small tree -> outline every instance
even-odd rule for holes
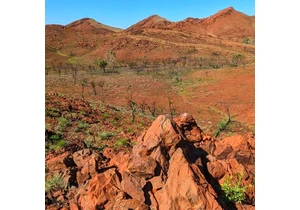
[[[92,65],[90,64],[89,64],[88,66],[88,70],[92,78],[93,71],[94,73],[96,68]]]
[[[214,133],[214,137],[217,138],[219,136],[220,132],[221,132],[227,129],[227,128],[230,124],[232,121],[232,117],[230,113],[229,106],[226,106],[226,109],[228,118],[220,121],[217,124],[217,129]]]
[[[96,86],[93,80],[91,83],[93,89],[94,95],[97,95],[96,88]]]
[[[106,56],[107,64],[109,67],[114,67],[115,65],[116,55],[115,51],[112,50],[107,52],[105,58]]]
[[[96,60],[96,64],[102,69],[105,74],[106,72],[106,68],[108,64],[106,61],[100,58]]]
[[[170,114],[172,119],[173,117],[176,113],[176,109],[174,104],[174,100],[173,102],[168,96],[169,110]]]
[[[137,110],[137,103],[131,100],[129,100],[128,103],[129,106],[131,111],[131,118],[132,116],[131,121],[134,122],[135,120],[135,114]]]
[[[199,68],[202,68],[203,64],[203,58],[201,56],[199,59]]]
[[[149,105],[147,104],[148,109],[152,116],[155,117],[156,109],[156,102],[154,101]]]
[[[82,97],[84,100],[84,88],[87,84],[87,80],[85,77],[81,83],[82,87]]]
[[[101,81],[103,80],[99,81],[97,85],[101,88],[101,100],[103,104],[105,104],[106,94],[104,86],[105,86],[105,81]]]
[[[72,65],[71,66],[72,72],[72,76],[74,84],[76,83],[77,79],[77,75],[78,71],[77,67],[76,67]]]
[[[145,114],[145,112],[147,105],[144,99],[143,99],[139,106],[141,110],[142,113]]]
[[[137,103],[133,101],[132,97],[133,98],[132,84],[131,86],[130,84],[127,88],[128,97],[126,97],[127,101],[128,101],[128,105],[131,111],[131,121],[134,122],[135,118],[135,114],[137,110]]]

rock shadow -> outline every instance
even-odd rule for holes
[[[216,199],[220,206],[225,210],[237,210],[237,209],[236,205],[232,202],[227,201],[225,202],[224,196],[224,192],[222,191],[221,186],[217,179],[214,178],[209,172],[207,167],[207,163],[211,161],[206,158],[210,154],[201,148],[199,148],[195,147],[193,143],[185,141],[183,141],[180,146],[183,150],[186,158],[188,162],[197,165],[200,170],[204,176],[206,180],[212,187],[213,188],[217,195]]]

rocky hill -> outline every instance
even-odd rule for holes
[[[145,123],[150,127],[138,130],[127,129],[135,124],[127,120],[126,113],[112,107],[98,108],[83,100],[69,98],[50,91],[46,96],[46,178],[45,195],[46,209],[68,209],[72,210],[87,209],[180,209],[254,209],[255,175],[254,158],[255,144],[254,135],[250,133],[244,136],[233,136],[215,140],[210,134],[205,134],[198,125],[191,114],[185,113],[172,117],[165,115],[160,115]],[[124,128],[119,130],[120,125]]]
[[[222,58],[222,65],[228,65],[233,53],[246,55],[247,63],[254,63],[255,17],[246,15],[230,7],[216,13],[210,17],[201,19],[189,17],[184,20],[176,22],[172,22],[164,18],[157,15],[153,15],[140,21],[124,30],[102,24],[90,18],[84,18],[73,22],[65,26],[57,25],[45,25],[46,39],[46,64],[50,66],[55,66],[64,64],[81,65],[94,65],[97,58],[107,59],[107,53],[114,52],[116,56],[114,66],[127,66],[141,62],[146,59],[148,64],[162,66],[166,63],[174,63],[180,66],[183,59],[188,60],[189,66],[198,66],[200,57],[206,61],[206,66],[212,65],[215,61],[215,54]]]
[[[172,22],[168,20],[157,15],[153,15],[131,26],[124,31],[131,32],[135,32],[144,29],[151,28],[155,28],[159,29],[164,28],[170,25]]]
[[[78,20],[71,23],[67,25],[66,24],[66,28],[73,28],[79,30],[85,30],[102,29],[107,30],[113,32],[118,32],[123,30],[121,29],[109,26],[106,25],[98,22],[91,18],[84,18],[79,20]]]

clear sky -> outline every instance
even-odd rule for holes
[[[45,24],[57,24],[66,25],[76,20],[87,17],[92,18],[101,23],[111,26],[125,29],[141,20],[154,14],[156,14],[171,21],[181,21],[188,17],[201,18],[208,17],[225,8],[231,6],[236,10],[249,15],[255,15],[255,0],[176,0],[100,0],[45,0]]]

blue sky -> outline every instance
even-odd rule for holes
[[[230,6],[234,7],[235,9],[248,15],[255,15],[255,0],[174,0],[127,0],[129,1],[121,0],[45,0],[45,24],[58,24],[65,25],[79,19],[87,17],[92,18],[99,22],[107,25],[124,29],[151,15],[156,14],[165,18],[171,21],[178,21],[183,20],[188,17],[201,18],[209,17],[219,11]]]

